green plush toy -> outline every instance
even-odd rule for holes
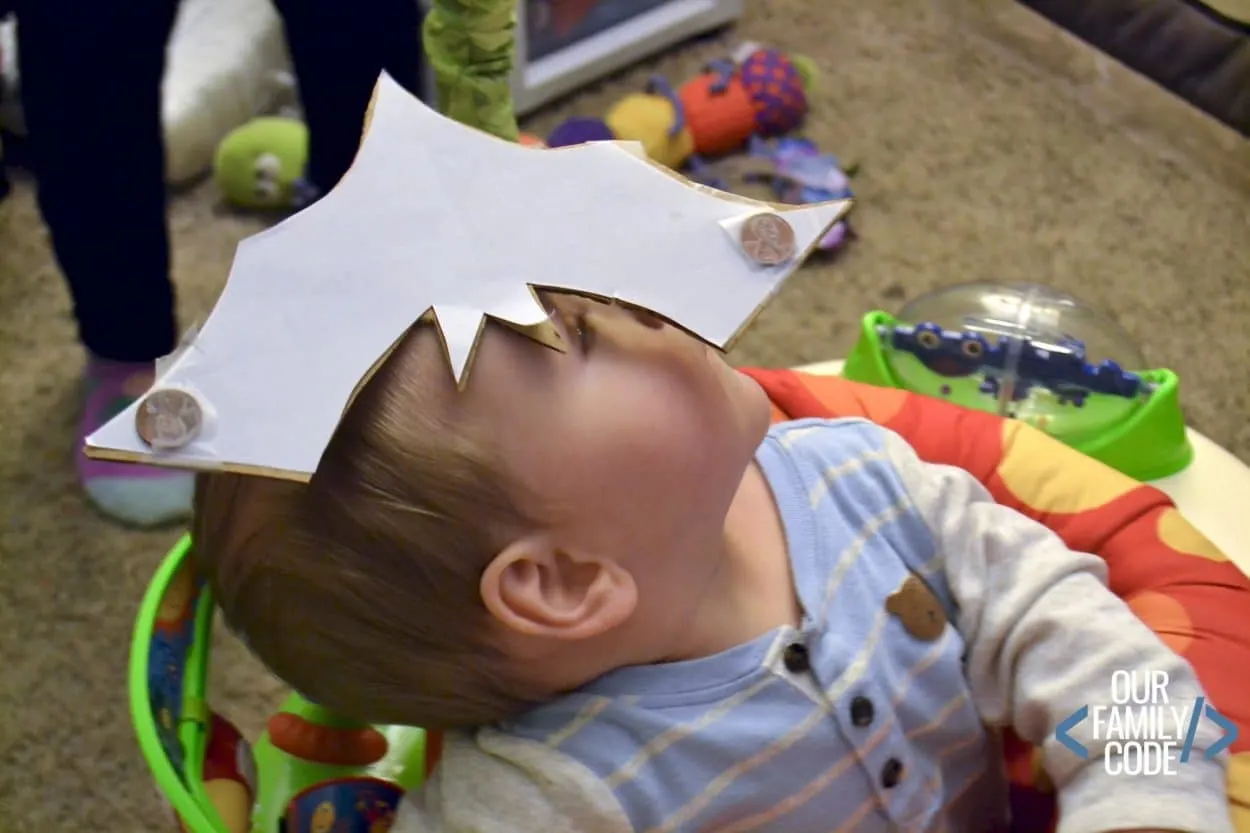
[[[292,207],[296,183],[303,173],[308,151],[308,131],[302,120],[273,116],[256,118],[229,133],[218,146],[214,162],[214,179],[228,203],[244,209],[282,210]]]

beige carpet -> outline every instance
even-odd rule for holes
[[[1074,103],[1070,87],[953,30],[922,0],[769,0],[755,3],[737,36],[808,53],[823,65],[827,80],[814,102],[809,134],[827,148],[863,164],[857,222],[864,238],[839,260],[812,266],[796,277],[741,344],[736,361],[777,366],[837,356],[850,347],[858,318],[872,307],[892,307],[933,287],[973,279],[1033,280],[1078,292],[1115,315],[1143,345],[1151,364],[1179,370],[1192,423],[1250,461],[1250,252],[1247,196],[1221,178],[1145,149]],[[144,584],[176,533],[135,534],[114,529],[85,509],[73,487],[71,457],[80,364],[64,291],[25,186],[0,211],[0,589],[0,826],[6,832],[172,830],[133,743],[124,695],[129,626]],[[219,211],[211,185],[178,198],[173,207],[177,278],[188,323],[204,313],[223,282],[236,241],[259,226]],[[215,703],[252,732],[279,691],[229,642],[218,655]],[[593,89],[541,118],[542,127],[569,113],[599,114],[614,97],[638,86],[650,68]],[[711,48],[701,47],[658,63],[676,80],[694,71]],[[1134,86],[1138,104],[1165,94]],[[1160,111],[1182,119],[1199,117],[1165,104]]]

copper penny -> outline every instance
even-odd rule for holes
[[[203,412],[199,403],[192,394],[183,390],[168,388],[151,391],[141,400],[136,413],[136,430],[139,436],[148,446],[158,450],[172,450],[185,447],[199,435],[203,422]]]
[[[747,255],[758,264],[765,266],[774,266],[786,262],[794,256],[796,251],[796,241],[794,231],[788,222],[778,214],[770,213],[761,213],[748,218],[743,225],[740,234],[740,242]]]

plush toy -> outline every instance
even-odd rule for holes
[[[300,119],[281,116],[267,116],[253,119],[230,133],[218,146],[214,163],[214,178],[226,201],[233,206],[250,210],[287,210],[298,207],[307,198],[301,177],[307,160],[308,130]],[[542,138],[520,133],[519,142],[530,147],[546,147]]]
[[[685,125],[680,106],[663,81],[655,78],[645,92],[628,95],[609,110],[603,122],[617,139],[639,141],[650,158],[673,169],[679,169],[694,152],[693,138]]]
[[[712,63],[704,73],[683,85],[677,93],[693,138],[696,152],[708,156],[723,155],[739,149],[754,135],[769,137],[781,135],[798,128],[807,112],[807,88],[815,77],[810,62],[802,58],[791,58],[775,49],[754,49],[739,62],[721,61]]]
[[[547,138],[546,143],[548,147],[556,148],[570,146],[592,141],[614,140],[618,138],[602,119],[590,117],[570,117],[555,127]]]
[[[298,182],[303,172],[308,152],[308,135],[306,126],[298,119],[284,117],[268,116],[254,119],[231,132],[218,146],[214,162],[214,178],[226,201],[235,206],[247,209],[286,209],[293,206]]]
[[[675,90],[661,78],[652,78],[644,92],[633,93],[615,104],[602,121],[577,117],[560,124],[547,138],[548,146],[557,147],[604,139],[640,141],[652,160],[676,169],[691,161],[698,168],[699,157],[724,155],[742,148],[752,136],[778,136],[797,128],[808,111],[807,93],[815,79],[814,67],[808,59],[748,44],[734,59],[712,62],[705,72]]]

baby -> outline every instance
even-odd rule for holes
[[[802,420],[770,428],[770,405],[759,387],[694,338],[643,313],[570,296],[546,297],[569,350],[549,350],[504,327],[487,328],[466,390],[456,391],[432,327],[416,326],[382,362],[349,406],[309,485],[217,474],[200,482],[194,540],[227,621],[276,673],[313,700],[365,720],[448,729],[442,762],[425,789],[406,799],[395,829],[407,833],[636,833],[715,831],[984,833],[1006,829],[1006,792],[998,730],[1006,726],[1040,748],[1057,793],[1061,833],[1147,830],[1231,833],[1222,762],[1196,754],[1168,776],[1108,775],[1103,746],[1081,723],[1071,734],[1091,751],[1086,761],[1053,740],[1056,724],[1082,706],[1109,702],[1113,670],[1167,671],[1173,702],[1189,703],[1203,693],[1193,673],[1105,587],[1103,561],[1068,549],[1049,530],[994,502],[963,470],[923,463],[901,438],[864,420]],[[1217,741],[1202,727],[1194,748]]]

